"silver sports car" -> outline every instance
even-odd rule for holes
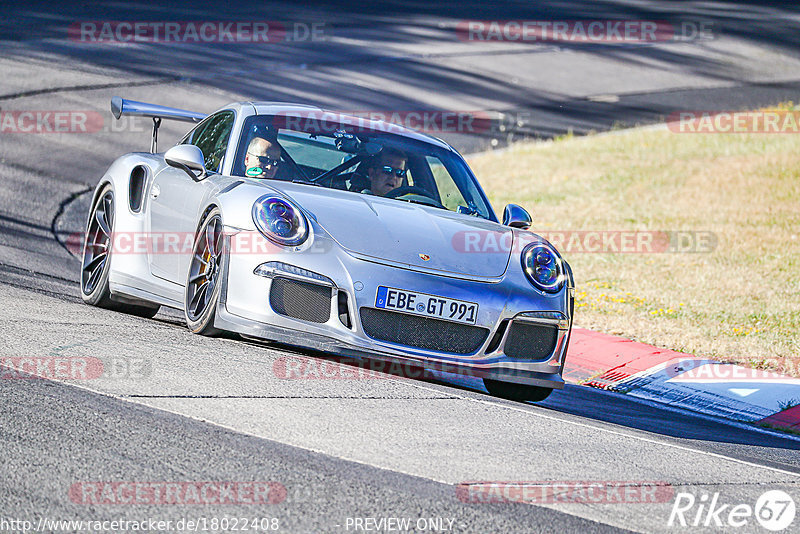
[[[385,122],[328,112],[304,105],[244,102],[230,105],[210,115],[113,98],[113,115],[140,115],[154,119],[151,153],[128,153],[115,161],[99,182],[93,196],[85,234],[81,275],[82,298],[89,304],[152,317],[162,305],[183,310],[188,327],[197,334],[212,335],[225,331],[369,361],[387,361],[480,377],[491,394],[517,400],[542,400],[555,388],[563,388],[562,372],[572,323],[574,285],[570,268],[551,244],[527,230],[532,220],[521,206],[507,205],[501,224],[468,165],[454,149],[441,140]],[[157,133],[162,119],[198,123],[178,144],[158,154]]]

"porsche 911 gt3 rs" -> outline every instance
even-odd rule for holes
[[[209,115],[115,98],[111,101],[113,115],[151,116],[154,126],[151,152],[125,154],[112,164],[95,189],[87,222],[81,272],[81,295],[86,303],[152,317],[162,305],[183,310],[188,328],[204,336],[226,331],[340,355],[397,362],[481,377],[490,393],[517,400],[542,400],[555,388],[563,388],[562,372],[572,323],[574,285],[570,268],[551,244],[528,230],[532,219],[519,205],[507,205],[501,224],[465,160],[446,142],[393,124],[329,112],[309,106],[278,103],[234,103]],[[162,119],[197,123],[179,143],[163,153],[157,153],[157,131]]]

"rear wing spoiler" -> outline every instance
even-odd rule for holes
[[[174,120],[184,122],[197,123],[203,120],[208,115],[200,113],[146,103],[128,100],[116,96],[111,98],[111,110],[114,117],[118,120],[124,115],[129,116],[140,116],[151,117],[153,120],[153,130],[151,146],[151,153],[157,153],[157,133],[162,119]]]

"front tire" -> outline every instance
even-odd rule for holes
[[[194,333],[206,336],[216,336],[222,332],[213,326],[221,288],[221,265],[223,257],[223,229],[221,215],[219,208],[215,208],[208,212],[200,225],[194,244],[192,257],[185,287],[184,303],[185,317],[188,328]]]
[[[114,225],[114,193],[109,183],[101,191],[95,203],[90,210],[87,222],[83,248],[81,272],[81,296],[83,301],[90,305],[152,319],[159,310],[160,306],[137,305],[112,300],[109,284],[110,263],[112,252],[112,237]]]
[[[484,378],[483,381],[486,388],[489,393],[494,396],[510,400],[522,402],[525,401],[539,402],[544,400],[553,392],[551,388],[506,382]]]

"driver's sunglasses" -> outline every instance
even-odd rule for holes
[[[380,169],[384,174],[389,175],[394,175],[400,178],[405,178],[407,175],[407,169],[395,168],[387,165],[383,165]]]
[[[274,159],[267,156],[259,156],[252,153],[248,152],[246,153],[258,160],[260,165],[265,166],[263,167],[270,166],[277,166],[281,163],[281,159]]]

